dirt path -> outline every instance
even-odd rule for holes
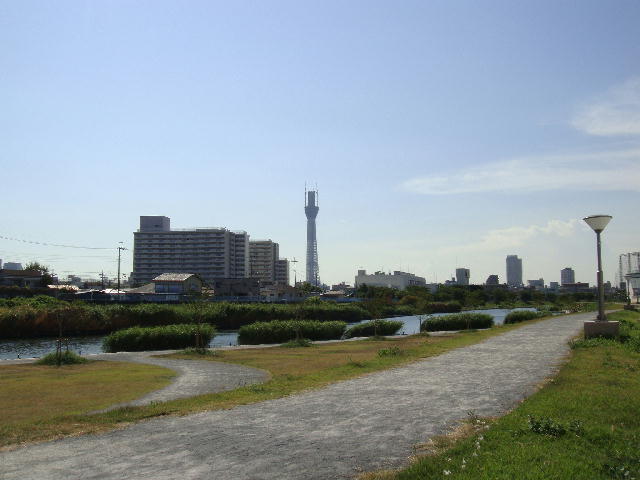
[[[1,478],[6,480],[31,478],[136,479],[315,479],[348,478],[360,471],[406,464],[412,446],[446,430],[472,411],[479,415],[500,415],[536,390],[535,386],[552,374],[568,351],[567,340],[579,332],[585,319],[593,319],[593,314],[577,314],[531,324],[476,344],[402,367],[373,374],[302,394],[225,411],[205,412],[185,417],[160,418],[107,434],[65,439],[0,454]]]

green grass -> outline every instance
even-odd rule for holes
[[[630,345],[611,341],[597,341],[583,344],[573,350],[570,359],[555,378],[511,413],[493,422],[474,417],[459,430],[463,434],[438,437],[425,448],[430,453],[402,472],[382,472],[367,474],[362,478],[407,480],[428,479],[586,479],[640,479],[640,355]],[[609,319],[636,323],[640,322],[640,313],[625,311],[609,315]]]

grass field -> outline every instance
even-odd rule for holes
[[[85,412],[103,408],[118,402],[132,400],[168,384],[175,375],[173,371],[161,367],[132,363],[108,362],[95,361],[84,364],[55,367],[30,364],[0,366],[0,432],[1,446],[36,438],[49,438],[83,431],[74,424],[74,418]]]
[[[611,341],[587,348],[577,348],[573,350],[569,361],[552,381],[511,413],[495,421],[471,417],[470,421],[448,436],[437,438],[416,450],[429,453],[403,472],[380,472],[363,475],[362,479],[372,480],[465,479],[640,479],[640,353],[619,343]],[[609,315],[609,320],[624,319],[640,322],[640,314],[626,311]]]

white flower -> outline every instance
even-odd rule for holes
[[[451,472],[448,470],[443,470],[443,474],[446,475],[450,475]]]

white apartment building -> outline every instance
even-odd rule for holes
[[[394,271],[393,274],[388,274],[379,271],[368,275],[365,270],[358,270],[358,273],[355,277],[355,288],[357,288],[361,285],[365,284],[369,286],[377,286],[393,288],[403,290],[410,286],[426,286],[426,282],[425,278],[417,276],[413,274],[399,271]]]
[[[225,278],[243,278],[249,276],[249,235],[242,231],[235,232],[220,228],[170,229],[170,218],[163,216],[140,216],[140,229],[134,233],[133,270],[131,280],[133,284],[138,285],[151,282],[153,278],[164,273],[191,273],[198,274],[206,284],[212,284],[214,280]]]

